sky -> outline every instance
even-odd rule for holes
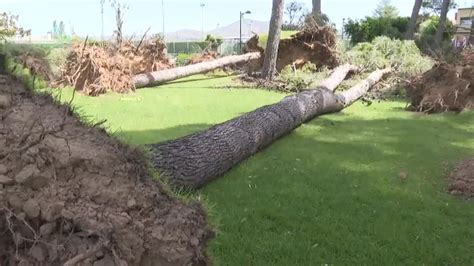
[[[123,29],[126,35],[136,34],[140,35],[150,27],[150,33],[162,32],[163,24],[163,6],[164,8],[164,18],[165,32],[171,32],[182,29],[188,29],[201,30],[203,25],[205,31],[215,29],[218,25],[223,26],[239,20],[239,11],[252,11],[246,18],[253,20],[270,21],[272,1],[268,0],[121,0],[128,8],[125,12]],[[70,33],[72,28],[77,35],[84,36],[99,37],[101,33],[101,23],[100,0],[0,0],[0,10],[9,12],[20,16],[20,24],[25,28],[32,30],[32,35],[41,36],[52,30],[53,20],[64,21],[66,25],[66,32]],[[328,15],[331,21],[341,28],[343,18],[349,18],[356,19],[371,15],[380,0],[322,0],[322,11]],[[104,6],[104,31],[106,36],[111,36],[115,27],[115,15],[112,7],[107,0]],[[414,0],[395,0],[391,3],[398,8],[401,16],[410,16]],[[460,0],[456,2],[461,6],[470,6],[473,0]],[[311,6],[311,0],[298,0],[309,10]],[[448,15],[454,18],[454,11]],[[205,7],[200,7],[203,2]]]

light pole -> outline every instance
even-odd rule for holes
[[[203,3],[201,3],[200,6],[202,10],[202,29],[201,27],[202,35],[203,40],[205,36],[204,35],[204,10],[205,4]]]
[[[345,18],[343,18],[342,21],[342,28],[341,35],[341,39],[344,40],[344,30],[345,22]]]
[[[162,0],[162,21],[163,19],[162,23],[163,21],[162,26],[162,37],[164,41],[165,35],[165,17],[164,4],[164,0]]]
[[[105,0],[100,0],[101,6],[101,40],[104,41],[104,4]]]
[[[251,12],[249,11],[244,12],[240,11],[240,22],[239,39],[239,53],[242,53],[242,20],[245,14],[251,14]]]

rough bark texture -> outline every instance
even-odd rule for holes
[[[439,23],[438,26],[435,37],[435,41],[438,46],[440,46],[441,42],[442,42],[443,34],[445,30],[447,15],[449,7],[450,1],[451,0],[443,0]]]
[[[322,114],[336,112],[351,104],[361,96],[389,70],[379,70],[374,72],[365,80],[343,93],[334,95],[333,91],[336,87],[354,67],[345,65],[336,69],[332,75],[317,88],[286,97],[278,103],[261,107],[253,111],[213,127],[202,132],[193,134],[176,140],[152,145],[153,164],[175,187],[191,189],[198,188],[225,173],[235,165],[266,147],[279,138],[287,134],[304,122]]]
[[[472,17],[471,22],[471,26],[469,39],[469,43],[472,45],[474,45],[474,17]]]
[[[422,4],[422,0],[415,0],[415,1],[411,16],[407,31],[406,35],[406,39],[408,40],[412,40],[413,39],[417,21],[420,9]]]
[[[312,0],[312,13],[315,14],[321,14],[322,10],[321,12],[321,0]]]
[[[140,74],[135,76],[133,80],[136,88],[158,85],[166,82],[196,74],[202,73],[219,68],[225,66],[257,59],[261,57],[261,53],[255,52],[241,55],[228,56],[217,59],[212,61],[199,63],[191,65],[158,71],[153,72],[145,74]]]
[[[271,80],[274,76],[276,72],[276,64],[281,31],[281,27],[283,22],[284,0],[273,0],[272,10],[272,14],[271,18],[269,31],[267,45],[265,51],[265,55],[263,65],[262,73],[262,77],[267,80]]]

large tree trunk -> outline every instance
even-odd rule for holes
[[[312,12],[313,14],[317,14],[320,15],[322,13],[321,8],[321,0],[312,0]]]
[[[322,82],[317,88],[286,97],[278,103],[261,107],[253,111],[213,127],[205,131],[167,142],[152,145],[152,155],[154,167],[169,179],[170,183],[178,188],[196,189],[225,173],[235,165],[266,147],[279,138],[290,132],[304,122],[322,114],[336,112],[350,105],[359,98],[386,73],[391,70],[386,69],[373,72],[368,78],[350,89],[340,94],[333,93],[338,84],[343,81],[347,73],[355,69],[353,66],[345,65],[337,68],[326,81]]]
[[[136,75],[134,78],[134,83],[136,88],[141,88],[141,87],[158,85],[166,82],[189,76],[196,74],[202,73],[219,68],[229,65],[245,62],[257,59],[261,57],[261,53],[257,52],[240,55],[236,55],[223,57],[212,61],[205,62],[169,69],[143,74]]]
[[[469,39],[469,44],[472,45],[474,45],[474,17],[471,17],[471,26],[469,38],[468,41]]]
[[[269,31],[267,45],[265,50],[265,54],[262,71],[262,77],[267,80],[272,80],[276,73],[276,64],[278,53],[278,48],[280,39],[281,29],[283,21],[284,0],[273,0],[272,12]]]
[[[414,36],[414,34],[416,27],[417,22],[420,9],[422,5],[422,1],[424,0],[415,0],[414,6],[412,12],[410,20],[406,34],[406,39],[408,40],[412,40]]]
[[[439,22],[435,37],[435,42],[438,47],[440,47],[443,38],[443,34],[445,30],[446,24],[447,15],[449,7],[450,1],[451,0],[443,0],[442,5],[442,7]]]

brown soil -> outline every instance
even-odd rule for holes
[[[449,184],[447,189],[449,193],[456,195],[460,195],[464,196],[468,198],[474,198],[474,156],[472,158],[462,161],[457,164],[454,169],[448,176]]]
[[[67,106],[55,104],[49,96],[31,95],[18,83],[9,81],[3,76],[0,81],[0,265],[198,265],[209,264],[205,251],[206,244],[213,234],[208,225],[205,212],[198,203],[185,204],[169,195],[158,183],[152,181],[147,170],[146,159],[143,154],[109,137],[102,129],[86,126],[75,117]]]
[[[336,40],[336,36],[331,28],[327,26],[321,27],[315,26],[313,27],[307,27],[293,35],[288,39],[284,39],[280,40],[276,67],[277,71],[281,71],[285,67],[289,65],[294,65],[297,69],[309,62],[313,63],[318,67],[323,66],[334,67],[338,65],[337,55],[335,51]],[[244,51],[247,52],[259,52],[264,54],[264,49],[258,46],[258,36],[256,35],[247,41]],[[260,57],[262,58],[249,63],[248,70],[249,73],[260,70],[263,65],[264,56]]]
[[[454,111],[459,112],[465,109],[474,108],[474,58],[472,55],[474,52],[470,52],[461,57],[457,65],[445,64],[437,64],[429,71],[425,73],[420,77],[416,78],[411,85],[407,87],[407,94],[411,101],[410,110],[422,112],[432,113],[448,111]]]
[[[27,55],[22,55],[19,59],[24,68],[28,69],[32,74],[42,77],[46,82],[49,82],[53,80],[53,75],[51,71],[50,67],[48,63],[45,59],[35,57],[32,55]]]
[[[333,31],[329,26],[319,27],[306,28],[302,31],[298,32],[288,39],[284,39],[280,41],[279,46],[277,63],[276,67],[279,72],[287,65],[295,65],[297,68],[302,66],[308,62],[310,62],[318,66],[326,66],[333,67],[337,66],[338,62],[335,51],[334,51],[336,43],[336,37]]]
[[[67,57],[66,64],[62,68],[61,78],[58,83],[62,85],[72,86],[77,90],[81,91],[88,95],[96,96],[107,91],[126,92],[134,91],[135,87],[133,80],[134,75],[170,68],[175,64],[168,58],[165,44],[161,39],[155,38],[146,40],[136,45],[132,41],[124,42],[118,47],[114,44],[108,43],[100,45],[85,43],[77,43],[73,44]]]

